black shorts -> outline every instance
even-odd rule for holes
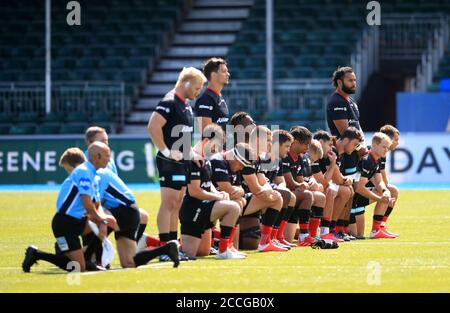
[[[134,203],[129,206],[122,205],[117,208],[109,210],[114,217],[117,221],[120,230],[115,232],[115,236],[116,240],[120,237],[124,237],[132,240],[136,240],[136,236],[137,232],[140,222],[140,214],[138,206]]]
[[[184,161],[177,161],[166,158],[159,153],[158,153],[156,157],[156,162],[159,175],[160,186],[175,189],[180,190],[187,185],[187,163]]]
[[[81,244],[79,236],[81,236],[84,230],[86,223],[86,217],[79,219],[73,217],[66,214],[60,213],[56,213],[52,220],[52,227],[53,233],[56,239],[56,245],[58,248],[57,250],[64,253],[81,249]]]
[[[352,208],[357,208],[364,207],[370,204],[370,200],[369,199],[364,197],[360,194],[359,193],[355,193],[354,198],[353,196]]]
[[[211,222],[211,214],[215,201],[199,200],[191,198],[192,197],[184,196],[183,202],[181,206],[179,215],[181,227],[180,227],[182,235],[189,235],[194,237],[201,238],[204,231],[212,227],[213,225]]]

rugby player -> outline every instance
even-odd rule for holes
[[[165,95],[153,112],[148,123],[148,132],[153,142],[159,150],[156,157],[158,171],[159,171],[161,191],[161,202],[157,217],[157,222],[159,233],[159,238],[162,245],[171,240],[177,240],[178,234],[178,218],[181,202],[185,193],[187,181],[186,177],[187,161],[192,159],[191,143],[193,128],[193,114],[187,99],[193,100],[197,98],[206,80],[202,72],[194,68],[190,67],[182,69],[174,89]]]
[[[181,235],[181,241],[182,251],[191,257],[197,257],[202,240],[206,244],[206,248],[202,255],[208,253],[211,240],[210,231],[208,237],[202,237],[206,229],[208,229],[220,218],[220,237],[219,250],[216,256],[219,259],[242,259],[246,256],[230,249],[230,236],[240,214],[241,206],[236,202],[230,200],[229,194],[224,191],[217,191],[211,181],[212,172],[210,161],[205,157],[218,150],[223,144],[223,140],[224,134],[221,127],[216,124],[210,124],[204,128],[202,135],[202,140],[196,143],[193,149],[197,153],[203,156],[202,165],[201,167],[191,161],[188,173],[188,182],[187,191],[182,203],[180,211]]]
[[[333,150],[333,140],[327,131],[319,130],[314,134],[313,138],[321,143],[323,153],[323,157],[311,165],[313,169],[314,177],[323,187],[325,192],[326,200],[322,219],[321,220],[321,238],[326,239],[330,239],[341,243],[343,240],[338,238],[332,233],[330,233],[330,228],[334,204],[336,203],[338,207],[340,212],[344,206],[349,200],[353,192],[351,185],[352,185],[352,181],[348,179],[343,180],[344,184],[340,185],[335,182],[339,182],[339,168],[336,162],[337,157]]]
[[[296,204],[294,210],[289,219],[284,234],[285,237],[288,242],[292,242],[297,232],[299,221],[303,226],[308,225],[312,205],[314,199],[313,194],[309,189],[309,185],[305,182],[298,181],[296,176],[300,175],[302,167],[301,156],[308,151],[312,136],[311,132],[306,128],[302,126],[296,126],[291,128],[290,133],[294,139],[291,145],[290,150],[286,157],[283,160],[283,174],[287,188],[295,194],[296,200]],[[308,226],[306,226],[306,233],[301,237],[308,238],[304,244],[311,243],[315,242],[309,238],[307,232]],[[299,244],[303,241],[299,239]]]
[[[382,176],[384,182],[389,191],[390,191],[391,195],[395,199],[394,206],[398,199],[399,192],[399,188],[389,182],[386,171],[386,157],[380,157],[380,172]],[[380,132],[384,133],[391,139],[392,143],[388,150],[393,151],[397,148],[399,143],[400,133],[398,129],[391,125],[385,125],[380,128]],[[388,206],[383,218],[383,222],[381,228],[387,233],[392,235],[399,236],[398,234],[390,232],[387,228],[386,225],[388,219],[393,210],[393,206]]]
[[[261,222],[261,237],[258,246],[259,252],[280,251],[287,251],[287,249],[282,247],[276,246],[271,239],[272,228],[282,206],[282,200],[281,195],[272,189],[270,185],[264,186],[260,186],[256,175],[256,171],[254,163],[255,157],[255,152],[249,145],[242,143],[238,143],[234,148],[223,153],[217,153],[211,157],[211,164],[213,171],[213,181],[219,190],[227,192],[231,199],[238,198],[237,200],[243,202],[243,211],[242,215],[249,215],[261,211],[263,212]],[[241,186],[241,177],[238,172],[242,173],[242,178],[245,179],[251,192],[246,194],[244,199],[244,191]]]
[[[221,93],[222,89],[228,84],[230,75],[228,71],[226,60],[219,58],[210,58],[204,63],[203,72],[208,81],[208,86],[197,100],[194,108],[194,112],[197,117],[200,133],[208,124],[215,123],[222,127],[224,133],[229,120],[229,112],[227,104]]]
[[[106,237],[106,231],[107,225],[112,226],[113,217],[109,217],[98,209],[99,197],[98,186],[95,179],[97,169],[106,167],[110,158],[110,149],[106,144],[99,142],[94,142],[88,149],[89,160],[75,168],[62,184],[57,201],[57,209],[52,221],[52,228],[56,241],[56,248],[59,253],[53,254],[44,252],[39,250],[33,246],[29,246],[26,250],[25,256],[22,266],[24,272],[29,272],[31,267],[39,260],[43,260],[51,263],[67,271],[72,270],[74,263],[69,263],[73,261],[77,263],[76,270],[84,272],[86,268],[86,264],[83,252],[79,238],[82,234],[87,234],[90,230],[87,224],[87,214],[94,221],[100,225],[100,231],[99,235],[102,239]]]
[[[385,134],[377,131],[372,138],[372,144],[370,149],[368,155],[364,156],[358,164],[358,172],[360,176],[355,187],[355,195],[353,199],[353,208],[357,208],[364,207],[371,203],[376,202],[373,218],[372,230],[369,237],[373,239],[384,238],[396,238],[396,236],[386,233],[381,226],[385,214],[388,207],[393,207],[396,199],[391,194],[389,190],[386,186],[379,171],[380,163],[380,158],[385,157],[392,143],[391,139]],[[370,180],[374,187],[368,187],[367,184]]]
[[[326,198],[325,197],[323,186],[316,181],[313,175],[316,173],[312,170],[319,171],[321,170],[311,166],[311,165],[323,157],[322,147],[319,141],[312,139],[308,148],[308,151],[300,156],[301,164],[301,169],[297,174],[296,181],[301,184],[307,183],[307,188],[312,194],[313,200],[312,198],[311,214],[310,216],[302,215],[306,210],[302,211],[299,216],[300,226],[299,245],[305,246],[309,246],[315,243],[318,230],[323,213]]]
[[[178,248],[176,243],[156,249],[151,252],[143,251],[136,254],[136,236],[138,229],[140,217],[139,210],[135,203],[134,196],[122,180],[108,168],[97,169],[96,181],[99,187],[99,191],[102,207],[107,214],[114,216],[117,223],[111,230],[114,228],[118,254],[122,268],[136,267],[147,263],[152,259],[161,255],[169,255],[173,262],[175,267],[179,265],[178,254]],[[80,164],[84,162],[84,155],[82,151],[77,148],[67,149],[60,159],[60,165],[64,167],[69,174]],[[85,250],[85,256],[90,255],[88,251],[91,247],[91,245]]]
[[[350,95],[355,94],[357,85],[356,82],[356,75],[351,67],[339,67],[333,72],[332,81],[335,90],[328,100],[327,107],[327,123],[332,135],[339,138],[348,127],[354,127],[361,131],[362,131],[361,126],[359,121],[360,115],[358,107],[355,101],[351,97]],[[362,143],[358,148],[360,156],[367,154],[367,149]]]

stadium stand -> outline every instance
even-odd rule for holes
[[[41,134],[78,132],[87,124],[100,122],[113,132],[121,132],[125,118],[126,122],[125,131],[130,133],[143,132],[151,112],[165,92],[172,86],[180,69],[185,66],[201,67],[201,62],[211,56],[227,57],[231,74],[231,85],[224,89],[232,113],[241,110],[250,111],[259,123],[269,122],[285,127],[294,123],[301,123],[313,129],[324,127],[324,102],[332,89],[328,81],[336,66],[350,64],[352,54],[366,24],[367,4],[356,0],[277,0],[274,4],[274,106],[279,113],[267,112],[268,103],[264,92],[265,64],[265,0],[225,1],[198,0],[194,1],[172,0],[146,1],[142,0],[120,1],[80,0],[82,11],[82,26],[68,26],[66,22],[67,9],[63,6],[52,3],[52,78],[56,85],[60,82],[116,82],[119,90],[124,82],[124,109],[119,95],[108,100],[92,91],[73,97],[67,97],[67,88],[61,86],[55,94],[53,103],[55,114],[63,112],[63,117],[45,116],[43,95],[31,99],[26,97],[12,98],[0,92],[0,104],[5,118],[0,120],[0,134],[33,132]],[[24,0],[4,3],[0,12],[0,89],[9,87],[1,83],[44,82],[44,2]],[[443,0],[413,0],[407,2],[396,0],[383,3],[383,14],[395,13],[406,16],[417,14],[450,13],[450,2]],[[436,91],[441,89],[442,81],[450,76],[450,55],[448,49],[427,90]],[[292,84],[286,89],[281,88],[298,81],[319,82],[325,87],[320,91]],[[242,82],[259,81],[259,90],[241,92]],[[427,32],[415,32],[410,40],[426,40]],[[402,40],[393,32],[385,37],[393,44]],[[19,112],[36,112],[37,116],[23,120]],[[68,113],[81,110],[86,115],[75,117]],[[97,111],[110,113],[96,115]]]
[[[85,0],[80,2],[82,10],[81,26],[69,26],[66,21],[67,11],[65,5],[52,2],[52,81],[58,82],[103,81],[125,83],[125,111],[129,110],[131,101],[138,95],[139,88],[146,80],[148,75],[153,69],[160,54],[167,46],[176,27],[180,23],[185,5],[183,0],[167,0],[145,1],[140,0],[118,1]],[[44,1],[9,1],[2,3],[0,33],[0,82],[43,82],[45,74],[45,18]],[[102,108],[101,99],[79,99],[58,107],[54,100],[55,109],[64,112],[79,110],[86,114],[77,116],[69,115],[64,119],[45,116],[43,98],[35,108],[20,107],[15,100],[7,103],[8,99],[2,98],[2,109],[11,115],[8,121],[15,126],[6,131],[7,125],[3,124],[0,128],[1,133],[19,134],[36,132],[41,133],[78,133],[83,131],[83,124],[103,122],[112,130],[119,119],[120,107],[108,107],[110,113],[106,115],[90,114]],[[23,123],[22,110],[33,110],[33,118],[28,118],[26,122],[42,122],[36,127],[21,127],[19,123]],[[77,123],[79,124],[55,125],[46,123],[60,123],[63,119],[65,123]],[[25,103],[30,99],[23,99]]]

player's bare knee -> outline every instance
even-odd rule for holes
[[[148,223],[149,215],[145,210],[140,208],[139,210],[140,214],[140,224],[146,224]]]
[[[391,197],[396,198],[398,198],[399,190],[395,185],[391,185],[391,184],[387,186],[387,187],[391,194]]]
[[[290,192],[290,198],[289,205],[291,206],[295,206],[296,200],[297,200],[296,195],[292,192]]]
[[[338,193],[334,190],[330,188],[328,188],[325,193],[326,197],[330,199],[334,199],[337,195]]]

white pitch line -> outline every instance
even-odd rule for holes
[[[356,241],[352,241],[351,244],[361,245],[365,244],[376,245],[450,245],[450,242],[397,242],[394,241],[390,242],[377,242],[373,240],[369,239],[363,240],[365,241],[360,240]]]

